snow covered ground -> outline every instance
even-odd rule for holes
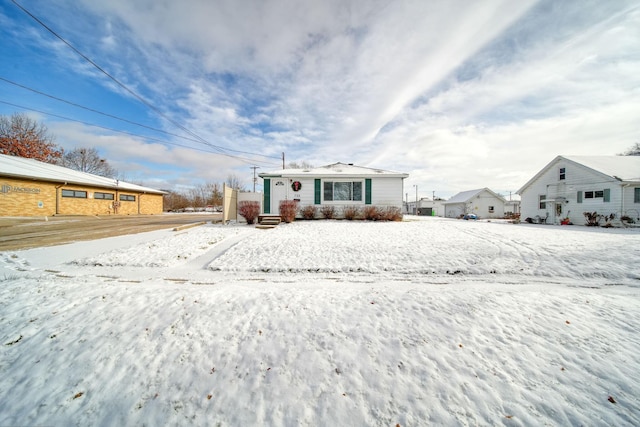
[[[408,217],[411,221],[384,223],[333,221],[298,222],[263,231],[246,225],[207,225],[178,232],[168,230],[22,251],[0,252],[0,425],[170,425],[277,426],[346,425],[352,426],[479,425],[533,426],[537,425],[640,426],[640,231],[525,225]]]

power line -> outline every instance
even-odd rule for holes
[[[165,119],[180,129],[191,135],[203,143],[221,152],[227,149],[216,146],[210,143],[192,131],[177,122],[165,114],[159,109],[122,83],[92,60],[68,42],[61,36],[21,5],[15,0],[11,1],[26,14],[75,52],[77,54],[88,62],[123,89],[157,114]],[[227,154],[229,157],[235,157],[233,156]]]
[[[276,163],[261,161],[257,161],[254,159],[245,158],[221,152],[214,152],[185,145],[171,142],[129,132],[111,128],[87,122],[40,110],[27,107],[6,101],[0,100],[0,103],[14,107],[47,115],[65,120],[103,129],[136,137],[169,145],[172,145],[185,148],[217,155],[219,155],[237,159],[252,164],[258,163],[276,166]]]
[[[198,143],[213,147],[217,147],[223,150],[244,154],[253,155],[280,160],[280,157],[270,156],[261,154],[230,149],[208,143],[206,144],[199,140],[172,133],[164,130],[152,127],[117,116],[107,113],[70,101],[58,97],[24,85],[10,80],[0,76],[0,80],[18,87],[55,100],[79,108],[131,124],[179,138]],[[20,108],[29,109],[24,107]],[[92,126],[101,127],[96,125]]]

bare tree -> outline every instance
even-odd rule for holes
[[[64,154],[58,163],[59,165],[73,169],[78,171],[85,172],[101,176],[112,178],[116,177],[117,172],[106,160],[101,158],[96,148],[77,148]]]
[[[49,132],[45,125],[30,118],[24,114],[14,113],[11,117],[0,116],[0,154],[29,158],[45,162],[54,163],[62,156],[63,150],[54,143],[54,138]]]
[[[618,155],[627,156],[640,156],[640,142],[636,142],[634,145],[625,152]]]
[[[221,185],[218,183],[210,183],[212,182],[204,184],[205,200],[207,205],[216,206],[221,206],[223,197],[222,192]]]
[[[233,174],[230,174],[227,178],[226,182],[225,182],[227,186],[240,191],[244,191],[245,189],[244,184],[242,184],[237,176]]]
[[[310,169],[314,167],[313,165],[305,161],[298,162],[292,161],[294,162],[290,162],[287,166],[288,169]]]
[[[183,209],[191,205],[186,196],[182,193],[170,190],[163,190],[167,192],[167,194],[165,194],[163,199],[164,203],[164,210],[169,211],[174,211]]]

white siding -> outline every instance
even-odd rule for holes
[[[400,209],[402,208],[403,193],[403,179],[399,178],[384,178],[372,178],[372,205],[385,207],[388,206],[396,207]]]
[[[346,176],[326,177],[321,178],[304,176],[302,177],[270,177],[271,214],[278,214],[280,200],[298,200],[300,208],[311,205],[317,206],[319,208],[323,205],[331,205],[339,207],[347,205],[365,205],[365,200],[366,188],[365,177],[350,177]],[[394,206],[402,209],[403,179],[396,177],[373,177],[371,180],[371,204],[380,207]],[[324,201],[324,181],[357,181],[362,182],[362,193],[363,199],[360,201]],[[315,179],[321,179],[321,205],[315,205]],[[298,181],[303,185],[298,193],[292,190],[292,182]],[[277,182],[283,182],[285,186],[277,186]]]
[[[457,203],[445,204],[445,215],[449,218],[456,218],[464,214],[469,213],[476,214],[480,218],[503,218],[505,213],[504,201],[501,199],[496,197],[485,189],[464,203]],[[493,207],[493,211],[489,211],[489,207]]]
[[[633,190],[625,191],[624,208],[620,182],[576,163],[561,158],[554,162],[535,180],[522,190],[522,202],[521,206],[522,218],[547,217],[547,223],[559,223],[562,218],[568,217],[573,224],[585,224],[584,212],[596,212],[603,215],[615,214],[619,218],[633,203]],[[603,197],[586,198],[586,192],[604,191],[609,190],[610,201],[605,202]],[[543,194],[547,200],[555,200],[547,203],[544,209],[539,208],[539,197]],[[565,179],[560,181],[560,168],[565,168]],[[578,202],[578,192],[582,192],[582,202]]]

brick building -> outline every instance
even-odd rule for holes
[[[163,210],[163,196],[166,192],[74,170],[30,159],[12,156],[0,155],[0,216],[42,216],[65,215],[118,215],[161,214]]]

